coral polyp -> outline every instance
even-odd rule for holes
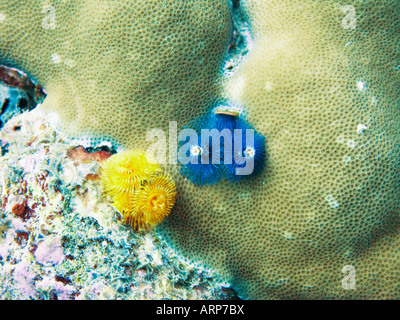
[[[144,182],[140,189],[132,195],[132,204],[133,210],[124,216],[124,222],[133,226],[135,230],[143,230],[150,229],[157,225],[170,214],[172,208],[175,203],[176,191],[175,183],[173,181],[168,175],[160,174],[149,180]]]
[[[104,194],[113,196],[125,192],[132,192],[139,187],[142,181],[148,179],[156,172],[161,172],[160,166],[144,152],[139,150],[127,150],[109,157],[107,160],[103,162],[100,171],[100,175]]]

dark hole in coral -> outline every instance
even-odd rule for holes
[[[58,297],[55,290],[53,290],[50,292],[49,299],[50,300],[58,300]]]
[[[65,285],[70,284],[73,282],[70,279],[57,275],[56,274],[55,279],[56,281],[61,282]]]
[[[3,114],[6,110],[9,104],[9,99],[7,98],[5,99],[4,100],[2,106],[1,112],[0,114]]]
[[[21,130],[21,126],[19,125],[17,125],[13,127],[13,131],[20,131]]]
[[[118,152],[112,147],[111,148],[107,146],[103,145],[102,146],[92,147],[86,147],[85,150],[90,153],[94,153],[97,152],[102,151],[109,152],[107,153],[114,154]]]
[[[232,0],[233,8],[235,8],[235,9],[239,7],[240,5],[240,4],[239,0]]]
[[[7,142],[7,144],[3,146],[4,145],[0,145],[1,150],[0,151],[0,155],[3,156],[9,151],[8,148],[9,144]],[[1,121],[0,123],[1,125]]]
[[[25,111],[29,111],[35,108],[37,104],[42,103],[46,96],[46,93],[44,89],[27,75],[19,70],[2,65],[0,65],[0,101],[1,109],[0,128],[9,120],[13,117],[20,114]]]
[[[19,100],[18,107],[21,109],[26,109],[28,106],[28,101],[26,99],[22,98]]]

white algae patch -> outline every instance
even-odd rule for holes
[[[77,145],[71,145],[52,129],[47,121],[34,110],[17,116],[8,121],[0,132],[2,155],[0,159],[0,299],[230,299],[235,296],[233,291],[217,281],[215,275],[206,269],[189,264],[177,256],[174,251],[156,238],[153,232],[135,233],[127,226],[122,225],[117,214],[101,196],[99,181],[87,177],[95,177],[100,165],[92,160],[77,164],[67,156],[67,150]]]
[[[61,242],[59,238],[55,238],[53,239],[49,239],[49,241],[41,241],[38,245],[34,253],[36,260],[39,264],[46,265],[60,265],[64,261],[65,257],[62,247]]]

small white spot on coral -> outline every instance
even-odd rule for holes
[[[146,276],[147,273],[145,269],[139,269],[138,271],[137,269],[138,276],[142,278]]]
[[[57,127],[59,125],[60,119],[59,115],[57,113],[53,112],[48,112],[47,117],[48,122],[49,122],[52,127]]]
[[[2,13],[0,13],[0,23],[4,21],[6,16]]]
[[[330,195],[326,196],[326,202],[327,200],[329,204],[332,208],[336,208],[340,206],[340,205],[337,200],[332,196],[334,195]]]
[[[252,50],[254,46],[254,43],[251,36],[250,32],[247,29],[246,31],[242,31],[241,34],[246,38],[247,42],[247,46],[248,50]],[[247,27],[247,22],[246,25]]]
[[[113,147],[112,143],[109,141],[103,141],[100,143],[100,147],[103,146],[108,147],[110,149],[114,148]]]
[[[337,138],[337,142],[340,143],[344,143],[345,141],[345,137],[342,135],[341,135]]]
[[[359,124],[357,127],[357,133],[359,134],[363,134],[364,132],[364,130],[368,129],[368,127],[362,124]]]
[[[73,68],[76,64],[75,60],[69,59],[65,59],[64,63],[68,66],[68,67]]]
[[[357,144],[358,143],[354,140],[349,140],[347,144],[349,148],[355,148]]]
[[[57,64],[61,62],[62,61],[60,56],[56,53],[52,53],[54,54],[51,54],[51,58],[53,62],[53,63]]]
[[[230,82],[227,89],[229,95],[231,96],[232,100],[232,101],[237,102],[241,99],[244,92],[245,81],[243,77],[238,77]]]
[[[346,164],[347,164],[352,161],[352,158],[349,156],[344,156],[343,159],[343,163]]]
[[[293,234],[291,232],[285,231],[284,233],[284,237],[289,240],[293,238]]]
[[[273,83],[271,81],[267,81],[265,84],[265,88],[268,92],[269,91],[273,90]]]
[[[357,84],[357,88],[361,91],[365,91],[365,83],[361,81],[358,81]]]
[[[309,220],[314,220],[315,216],[315,213],[313,212],[306,212],[306,219]]]
[[[156,251],[152,256],[154,263],[158,266],[162,265],[162,259],[161,255],[159,251]]]
[[[151,237],[152,236],[146,236],[145,239],[145,246],[146,250],[150,251],[149,252],[154,249],[154,246],[153,241]]]

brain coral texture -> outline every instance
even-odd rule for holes
[[[245,108],[248,121],[266,137],[268,165],[261,175],[235,183],[224,181],[211,186],[197,187],[181,177],[175,164],[165,169],[173,175],[177,188],[176,204],[170,215],[155,231],[186,257],[212,266],[245,298],[398,298],[399,275],[400,179],[399,165],[400,1],[361,2],[294,0],[248,0],[239,2],[252,31],[254,43],[247,58],[225,85],[225,97]],[[226,1],[73,1],[57,3],[57,29],[43,29],[40,25],[42,16],[37,6],[53,2],[9,1],[0,3],[0,12],[4,14],[0,28],[1,34],[9,36],[0,38],[0,52],[5,61],[31,73],[49,92],[43,106],[61,116],[68,134],[84,128],[93,135],[109,136],[125,146],[146,147],[145,132],[150,127],[165,127],[167,120],[177,120],[184,125],[207,111],[218,94],[216,77],[230,38],[230,19]],[[356,288],[350,289],[343,285],[347,265],[355,270]]]

